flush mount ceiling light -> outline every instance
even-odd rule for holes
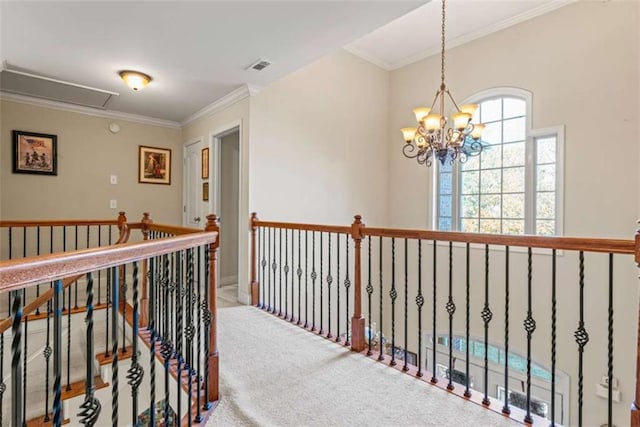
[[[128,86],[135,91],[137,91],[145,87],[152,79],[149,75],[137,71],[127,70],[119,71],[119,75]]]

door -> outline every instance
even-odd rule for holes
[[[201,151],[202,141],[198,140],[184,146],[183,176],[184,188],[183,226],[194,228],[203,228],[205,224],[203,218],[201,196],[200,191],[202,190],[201,169]]]

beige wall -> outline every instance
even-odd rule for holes
[[[350,223],[354,214],[361,213],[371,224],[385,224],[387,219],[387,120],[389,105],[389,73],[342,50],[333,53],[267,87],[251,100],[251,206],[263,219],[328,223]]]
[[[7,101],[1,101],[1,205],[0,218],[8,219],[116,218],[119,211],[126,211],[129,220],[138,220],[144,211],[150,211],[156,222],[176,224],[181,221],[182,176],[180,141],[180,130],[110,119]],[[12,173],[12,130],[21,130],[58,135],[58,176],[43,176]],[[138,145],[144,145],[172,149],[172,185],[138,184]],[[120,125],[121,131],[115,135],[109,131],[109,123],[116,121]],[[118,209],[110,209],[108,202],[112,199],[117,200]],[[118,184],[112,185],[109,180],[112,173],[118,176]]]
[[[533,92],[532,128],[565,125],[564,235],[631,238],[636,227],[640,194],[639,157],[639,81],[638,2],[579,2],[450,50],[447,54],[447,82],[457,100],[461,101],[479,91],[500,86],[519,87]],[[388,201],[392,226],[430,228],[432,170],[403,157],[401,150],[403,143],[398,129],[412,123],[412,108],[431,101],[439,80],[439,56],[434,56],[391,73],[390,119],[388,153],[390,165]],[[594,425],[606,423],[606,400],[595,396],[595,385],[606,372],[606,305],[607,297],[606,256],[588,256],[586,263],[586,326],[591,338],[585,353],[585,420]],[[637,318],[637,271],[630,256],[617,256],[616,260],[615,315],[615,376],[619,379],[623,402],[614,404],[615,425],[628,425],[628,409],[633,396],[634,346]],[[572,376],[570,409],[573,423],[577,422],[577,346],[572,335],[578,324],[577,310],[564,310],[578,303],[578,263],[576,254],[566,253],[558,258],[559,353],[558,368]],[[533,313],[538,325],[533,340],[533,357],[544,366],[550,367],[550,256],[534,254],[534,290]],[[520,252],[511,256],[511,276],[512,350],[526,355],[526,339],[522,326],[526,311],[526,257]],[[483,298],[483,252],[472,248],[472,335],[482,337],[480,314]],[[491,250],[490,305],[495,308],[504,307],[504,251]],[[454,299],[458,308],[454,330],[456,334],[464,333],[462,310],[464,299],[464,251],[454,248]],[[502,346],[503,315],[496,309],[491,326],[490,341]],[[439,248],[440,266],[439,283],[447,284],[447,247]],[[437,303],[441,323],[445,318],[446,290],[442,287]],[[416,324],[416,313],[410,313],[410,325]],[[415,295],[415,284],[409,291]]]

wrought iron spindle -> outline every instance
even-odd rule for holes
[[[149,282],[149,288],[148,311],[149,314],[148,327],[150,334],[150,359],[149,357],[150,367],[150,425],[155,426],[155,397],[156,387],[155,364],[156,352],[155,315],[156,293],[155,287],[157,279],[156,273],[156,256],[149,259],[149,270],[148,274]],[[155,234],[152,230],[151,234],[152,240]]]
[[[336,258],[337,262],[336,285],[336,314],[337,318],[336,323],[336,335],[335,342],[341,342],[340,331],[340,242],[339,240],[340,234],[336,232],[336,251],[337,249]]]
[[[418,310],[418,363],[416,377],[423,377],[422,368],[422,310],[424,303],[424,298],[422,290],[422,240],[418,240],[418,292],[416,298],[416,303]]]
[[[583,356],[584,348],[589,340],[589,336],[584,326],[584,252],[580,250],[579,255],[579,320],[578,329],[575,331],[574,336],[578,345],[579,356],[578,365],[578,425],[583,426],[583,384],[584,380],[583,375]]]
[[[106,301],[105,314],[105,352],[104,354],[105,358],[110,356],[109,349],[109,322],[110,300],[110,290],[112,277],[111,279],[111,273],[112,269],[108,268],[106,271],[106,288],[105,297]]]
[[[52,353],[52,349],[50,345],[50,325],[52,310],[52,305],[51,300],[47,300],[47,311],[46,342],[45,347],[43,351],[43,355],[45,359],[45,411],[44,422],[50,422],[49,411],[49,394],[50,396],[49,383],[50,359]],[[2,376],[0,371],[0,377]]]
[[[122,308],[122,319],[123,317],[122,328],[122,342],[121,353],[125,355],[127,351],[126,344],[126,324],[127,322],[123,320],[126,318],[127,307],[126,296],[128,287],[126,277],[126,263],[122,267],[122,304],[121,302]]]
[[[449,354],[448,380],[447,389],[452,391],[454,388],[452,381],[454,365],[453,364],[453,318],[456,308],[452,297],[453,275],[453,251],[452,240],[449,243],[449,269],[448,276],[449,282],[448,293],[448,299],[446,304],[446,308],[449,319],[449,336],[448,340]]]
[[[465,250],[466,270],[465,290],[466,294],[465,299],[466,306],[465,321],[465,336],[466,340],[465,351],[465,387],[464,396],[468,398],[471,397],[470,386],[470,374],[469,370],[470,366],[469,352],[470,334],[470,243],[467,242]]]
[[[182,403],[181,399],[182,373],[185,361],[184,357],[183,334],[185,330],[184,321],[184,301],[186,294],[186,288],[183,280],[182,271],[183,256],[181,250],[176,255],[176,263],[178,282],[176,290],[177,300],[177,318],[176,331],[178,331],[176,348],[177,368],[176,395],[177,401],[176,416],[176,420],[181,419],[181,412]],[[165,407],[166,408],[170,405],[167,400]]]
[[[139,329],[139,279],[139,266],[138,262],[133,262],[133,289],[132,336],[132,361],[126,377],[131,388],[132,398],[132,425],[136,425],[138,421],[138,389],[142,381],[144,375],[144,371],[139,362],[138,355],[138,342],[137,338]]]
[[[437,308],[436,304],[437,284],[437,242],[435,239],[433,242],[433,280],[432,299],[433,297],[432,306],[432,325],[433,329],[432,334],[432,377],[429,381],[434,384],[438,382],[436,375],[436,349],[438,341],[437,334]]]
[[[22,416],[23,424],[26,427],[27,390],[28,381],[27,380],[27,370],[28,362],[27,364],[28,350],[28,315],[25,315],[24,318],[24,347],[23,374],[23,385],[22,390],[23,394],[22,398],[23,406],[23,412]]]
[[[62,280],[58,280],[54,282],[53,291],[53,344],[53,370],[54,374],[53,395],[53,425],[57,427],[62,424],[62,412],[61,395],[62,389],[61,385],[62,365],[62,319],[61,298],[63,293]]]
[[[331,232],[328,235],[328,261],[327,284],[328,313],[327,315],[328,319],[328,325],[327,338],[332,338],[331,329],[331,285],[333,281],[333,278],[331,274]]]
[[[301,253],[301,230],[298,230],[298,257],[297,259],[298,263],[298,267],[296,272],[298,279],[298,315],[296,325],[302,325],[301,318],[302,318],[301,313],[301,296],[302,294],[301,289],[302,282]]]
[[[404,242],[404,307],[404,362],[402,371],[409,371],[407,360],[408,336],[408,241],[405,237]]]
[[[269,280],[270,288],[269,303],[268,312],[273,313],[275,312],[275,298],[276,274],[277,264],[275,259],[276,255],[275,244],[275,231],[272,227],[269,230],[269,260],[271,261],[270,268],[270,275]]]
[[[323,241],[323,232],[320,232],[320,290],[320,302],[319,300],[320,308],[320,323],[319,334],[323,336],[323,314],[324,310],[323,299],[323,284],[322,282],[324,277],[323,274],[323,264],[324,266],[323,257],[324,252]]]
[[[71,346],[71,292],[71,286],[69,285],[67,289],[68,300],[67,317],[67,382],[66,391],[71,391],[70,378],[70,372],[71,356],[70,352]]]
[[[94,308],[93,301],[93,277],[91,272],[86,275],[87,285],[86,316],[85,320],[87,325],[86,334],[86,360],[85,391],[85,397],[84,401],[80,406],[80,410],[77,415],[80,419],[80,423],[86,426],[94,426],[98,418],[101,411],[101,405],[99,401],[95,396],[95,391],[93,365],[94,350],[93,315]]]
[[[187,274],[188,296],[187,325],[185,332],[185,334],[187,341],[187,359],[188,378],[187,423],[189,427],[191,427],[193,419],[191,410],[193,397],[192,389],[193,385],[193,377],[194,373],[193,366],[193,340],[195,333],[195,327],[193,321],[193,309],[196,297],[193,290],[194,278],[194,263],[193,248],[189,248],[187,251]]]
[[[210,409],[210,403],[208,402],[209,390],[209,375],[210,369],[209,362],[210,358],[208,357],[210,345],[210,327],[212,319],[212,314],[209,308],[209,288],[210,282],[209,274],[211,266],[210,265],[210,247],[205,245],[204,264],[204,273],[203,277],[204,287],[204,300],[202,304],[202,315],[205,328],[204,335],[204,348],[207,356],[204,365],[204,396],[205,396],[203,408],[206,411]]]
[[[532,423],[533,419],[531,415],[531,337],[536,328],[536,323],[532,316],[532,248],[528,247],[527,264],[527,317],[524,322],[524,327],[527,333],[527,371],[526,375],[527,379],[527,386],[526,395],[527,403],[526,414],[524,419],[525,423]]]
[[[304,328],[308,328],[309,324],[309,318],[308,311],[309,307],[308,288],[308,279],[309,275],[308,270],[308,230],[305,230],[305,258],[304,256],[305,262],[304,272],[305,278],[305,315]]]
[[[23,301],[21,291],[11,291],[12,340],[11,348],[12,356],[11,362],[12,412],[12,426],[22,426],[23,422],[23,412],[22,407],[27,404],[23,400],[22,389],[23,385],[22,380],[22,342],[23,333],[22,329]]]
[[[483,405],[490,405],[490,400],[488,396],[488,337],[489,323],[492,318],[492,313],[489,306],[489,246],[487,243],[485,246],[485,296],[483,309],[481,315],[484,325],[484,372],[483,370],[484,378],[484,396],[482,402]]]
[[[267,293],[268,297],[267,302],[263,308],[270,312],[271,305],[273,289],[273,285],[272,276],[275,277],[274,273],[272,274],[273,269],[271,264],[273,259],[272,256],[272,245],[271,243],[272,229],[268,227],[267,232],[268,241],[267,244],[267,265],[268,285],[268,289]]]
[[[316,263],[316,258],[315,256],[316,252],[315,235],[315,231],[312,231],[312,274],[311,272],[312,285],[312,331],[316,331],[316,326],[315,322],[316,316],[315,317],[316,309],[316,284],[317,274],[315,269]]]
[[[195,421],[200,424],[203,419],[201,413],[201,408],[199,403],[201,398],[201,359],[200,355],[204,353],[202,346],[202,313],[199,308],[202,303],[201,281],[202,275],[202,252],[201,247],[198,247],[197,252],[197,300],[197,304],[195,308],[197,312],[197,340],[196,347],[197,345],[196,355],[197,373],[196,398],[196,407],[197,405]],[[263,244],[263,238],[259,241]],[[264,273],[261,279],[264,280]],[[264,293],[262,293],[261,298],[263,298]],[[259,306],[260,304],[260,299],[259,300]]]
[[[551,398],[550,402],[551,406],[551,427],[555,426],[555,397],[556,375],[556,341],[557,313],[556,282],[556,249],[552,249],[552,254],[552,314],[551,335]]]
[[[395,360],[395,348],[396,350],[395,341],[395,302],[397,297],[397,293],[395,281],[395,269],[396,265],[395,258],[395,237],[392,237],[391,240],[392,244],[391,275],[391,286],[390,290],[389,295],[391,299],[391,358],[390,365],[394,366],[397,364]]]
[[[372,343],[373,339],[372,332],[372,298],[373,288],[371,279],[372,275],[371,260],[371,251],[372,239],[370,236],[368,239],[368,253],[367,257],[368,261],[367,263],[368,273],[367,284],[366,288],[368,303],[368,313],[367,317],[368,325],[368,332],[366,337],[368,344],[367,356],[372,356]]]
[[[266,292],[266,287],[265,268],[267,264],[265,257],[265,229],[262,227],[258,228],[259,243],[258,247],[260,252],[259,256],[261,269],[260,286],[261,291],[260,293],[258,307],[263,309],[265,308]]]
[[[607,402],[608,416],[608,426],[612,427],[613,425],[612,403],[613,403],[612,387],[613,381],[613,332],[614,334],[613,325],[614,318],[613,299],[613,253],[609,253],[608,298],[608,356],[607,370],[608,380],[608,398]]]
[[[505,338],[505,345],[504,349],[505,353],[504,372],[504,387],[505,391],[503,408],[502,409],[502,413],[508,416],[511,412],[509,405],[509,368],[508,364],[509,358],[509,307],[510,303],[509,270],[509,260],[510,250],[509,246],[505,246]]]
[[[383,248],[382,235],[379,238],[379,287],[380,291],[379,306],[379,324],[380,322],[379,331],[379,342],[378,340],[379,351],[378,360],[380,361],[384,360],[383,351],[384,351],[383,334],[383,295]]]
[[[74,293],[75,299],[74,308],[77,309],[78,307],[78,287],[77,280],[74,284]],[[74,248],[77,252],[78,248],[78,227],[79,226],[75,225],[75,236],[74,234],[75,240],[74,239],[75,244]]]
[[[0,426],[4,425],[3,424],[3,397],[6,390],[6,385],[4,381],[4,331],[0,335]],[[48,392],[48,386],[46,391],[45,389],[45,393]],[[48,421],[48,419],[45,420]]]
[[[349,273],[349,235],[345,235],[345,240],[346,254],[345,258],[346,270],[346,275],[344,283],[345,291],[345,308],[346,338],[345,345],[350,347],[350,329],[348,325],[349,323],[349,291],[351,284]]]
[[[288,240],[288,230],[284,230],[285,236],[285,262],[284,269],[285,275],[284,284],[285,282],[284,292],[285,308],[284,313],[281,312],[278,314],[284,314],[284,319],[287,320],[289,316],[288,309],[288,286],[289,288],[288,279],[289,268],[288,245],[289,247]],[[280,301],[282,307],[282,298]],[[293,242],[293,236],[292,239]],[[292,291],[293,293],[293,288]]]
[[[283,293],[282,288],[282,276],[283,276],[282,272],[283,268],[282,257],[282,229],[280,229],[279,234],[278,245],[279,249],[278,254],[278,262],[279,266],[278,273],[278,311],[277,315],[282,317],[282,297]],[[285,262],[286,264],[286,257]]]
[[[111,391],[112,397],[112,408],[111,419],[113,427],[117,427],[118,419],[118,403],[119,399],[118,366],[118,318],[115,307],[119,307],[119,288],[118,290],[119,276],[118,267],[112,267],[112,276],[111,293],[112,291],[111,301],[114,308],[112,315],[112,385]]]
[[[41,251],[40,244],[41,240],[40,231],[40,226],[36,226],[36,256],[40,256]],[[38,283],[36,287],[36,297],[37,299],[40,295],[40,283]],[[37,307],[35,312],[36,316],[40,314],[40,307]],[[0,421],[0,426],[2,425]]]
[[[98,270],[98,284],[97,289],[98,287],[97,298],[97,302],[99,306],[101,303],[101,285],[102,281],[101,280],[101,276],[102,270]],[[102,244],[102,228],[99,224],[97,227],[98,231],[98,246],[100,247]]]
[[[168,331],[169,327],[170,313],[168,306],[170,298],[170,293],[169,289],[171,284],[169,255],[163,255],[163,273],[161,281],[162,297],[160,304],[162,307],[161,314],[162,328],[164,333],[162,337],[162,343],[160,347],[160,353],[163,359],[164,377],[164,419],[168,421],[169,413],[170,392],[169,369],[169,363],[174,350],[170,338],[171,336]],[[180,267],[174,263],[174,269],[176,270]],[[178,335],[181,332],[176,331]],[[179,339],[177,334],[176,338]]]

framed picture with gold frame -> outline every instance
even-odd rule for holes
[[[138,165],[139,183],[162,184],[171,185],[171,150],[162,148],[143,146],[139,146],[139,160]]]
[[[201,168],[201,178],[204,180],[209,178],[209,147],[202,149],[201,158],[202,163]]]
[[[209,199],[209,184],[208,182],[204,182],[202,185],[202,200],[204,201],[208,201]]]

